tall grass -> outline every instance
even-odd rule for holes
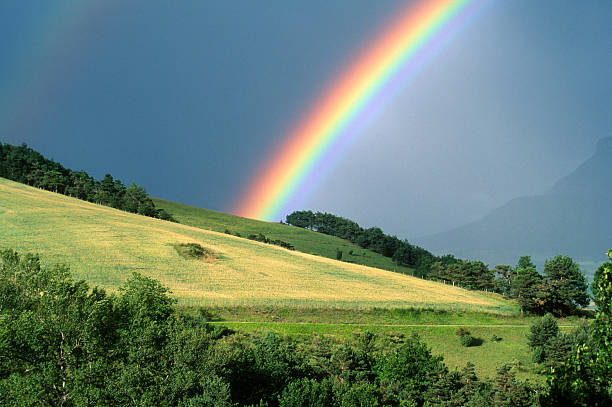
[[[182,305],[201,306],[271,305],[275,306],[359,308],[371,307],[398,308],[410,307],[503,313],[514,313],[515,305],[497,296],[469,291],[400,274],[297,252],[217,232],[135,215],[0,179],[0,247],[40,253],[45,263],[68,263],[76,277],[110,290],[116,290],[133,271],[159,280],[171,289]],[[196,243],[214,252],[219,257],[215,262],[193,261],[178,254],[174,246],[181,243]]]
[[[360,248],[350,242],[339,238],[284,224],[260,221],[168,201],[159,199],[154,199],[155,206],[171,213],[180,223],[205,229],[228,233],[245,237],[261,233],[271,240],[280,240],[290,243],[299,251],[336,260],[338,251],[343,252],[342,261],[359,264],[412,275],[414,270],[408,267],[398,266],[390,259],[370,250]]]

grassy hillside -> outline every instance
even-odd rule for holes
[[[243,237],[253,234],[263,233],[267,237],[288,242],[294,245],[297,251],[335,259],[337,249],[343,252],[342,261],[410,274],[414,271],[410,268],[395,265],[391,259],[369,250],[362,249],[350,242],[336,237],[284,224],[267,222],[244,218],[238,216],[195,207],[159,199],[153,199],[156,207],[170,212],[180,223],[205,229],[221,232],[228,230],[233,234],[239,233]]]
[[[40,252],[45,263],[69,263],[75,276],[111,290],[116,289],[134,270],[157,279],[170,288],[183,305],[265,305],[309,307],[319,306],[349,308],[370,307],[430,307],[436,309],[446,309],[510,313],[515,310],[514,305],[494,295],[486,295],[373,268],[323,258],[216,232],[131,214],[0,179],[0,247],[17,249],[22,252]],[[207,261],[186,259],[175,250],[176,243],[197,243],[214,252],[219,260]]]

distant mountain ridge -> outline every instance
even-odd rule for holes
[[[583,264],[597,264],[605,260],[602,253],[612,245],[612,138],[605,138],[598,142],[595,153],[570,174],[562,178],[548,191],[542,195],[516,198],[489,213],[481,219],[449,231],[416,239],[416,243],[436,253],[450,252],[457,256],[483,260],[492,265],[503,263],[515,264],[520,255],[531,255],[539,263],[559,253],[567,254]]]

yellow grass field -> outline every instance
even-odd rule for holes
[[[225,234],[131,214],[30,187],[0,178],[0,249],[12,248],[22,252],[39,252],[44,263],[65,263],[70,265],[74,277],[114,291],[135,271],[159,280],[169,287],[182,305],[250,305],[360,307],[409,307],[512,313],[516,306],[496,295],[469,291],[400,274],[293,251]],[[217,253],[220,260],[212,262],[185,259],[176,252],[174,244],[195,242]]]

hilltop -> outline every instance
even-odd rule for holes
[[[183,305],[265,305],[354,307],[428,307],[438,309],[482,311],[508,313],[515,311],[514,305],[498,296],[453,287],[383,270],[329,259],[289,250],[218,232],[142,216],[87,202],[6,180],[0,178],[0,231],[2,248],[13,248],[22,252],[39,252],[44,262],[69,264],[75,277],[114,291],[135,271],[158,280],[172,290],[173,294]],[[216,255],[211,262],[183,258],[174,247],[180,243],[197,243]]]

